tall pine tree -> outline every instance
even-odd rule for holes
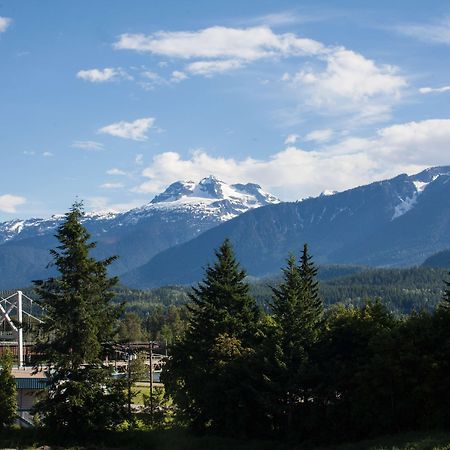
[[[4,427],[10,427],[14,422],[16,418],[17,410],[16,387],[15,379],[11,373],[13,364],[13,357],[11,351],[7,351],[0,356],[0,429]]]
[[[44,314],[42,328],[42,339],[38,342],[37,351],[42,357],[41,363],[48,364],[49,389],[47,396],[36,404],[36,410],[42,418],[44,425],[52,428],[74,431],[112,428],[124,419],[126,400],[122,384],[111,379],[111,370],[103,364],[103,344],[111,340],[116,331],[117,320],[122,311],[122,307],[111,304],[114,295],[112,291],[118,280],[107,276],[107,268],[114,261],[115,256],[99,261],[90,256],[90,252],[95,246],[81,221],[84,213],[81,203],[74,203],[57,232],[56,237],[61,245],[51,251],[53,262],[59,272],[59,276],[35,282],[36,288]]]
[[[167,390],[173,397],[180,411],[191,426],[199,430],[208,430],[228,434],[243,434],[249,423],[252,412],[249,403],[252,395],[245,385],[246,379],[244,372],[245,361],[253,354],[253,347],[259,314],[255,303],[249,294],[249,286],[245,281],[246,274],[240,267],[235,258],[230,242],[226,240],[216,253],[217,261],[207,268],[204,280],[195,288],[190,296],[190,323],[186,334],[183,339],[174,345],[163,378]]]
[[[311,374],[311,355],[312,349],[318,338],[323,314],[323,305],[318,293],[317,271],[308,252],[308,248],[305,243],[298,266],[294,256],[290,256],[284,269],[282,283],[276,288],[272,288],[273,296],[272,305],[274,328],[271,334],[272,345],[266,370],[269,387],[271,394],[271,406],[275,429],[284,432],[291,432],[294,426],[294,422],[307,401]]]

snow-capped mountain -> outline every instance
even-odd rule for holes
[[[279,199],[272,195],[263,191],[259,185],[251,183],[230,185],[211,175],[197,182],[191,181],[177,181],[173,183],[163,192],[155,196],[152,201],[141,207],[120,213],[106,212],[108,213],[92,212],[85,214],[84,222],[88,225],[95,223],[101,225],[104,234],[111,228],[134,224],[154,214],[168,215],[167,219],[174,214],[190,214],[194,217],[206,219],[218,223],[228,220],[251,209],[266,205],[280,203]],[[21,239],[53,233],[64,218],[64,215],[55,215],[48,219],[34,218],[23,220],[17,219],[0,223],[0,244],[16,239]]]
[[[249,183],[229,185],[212,175],[197,182],[189,181],[177,181],[147,204],[122,213],[110,213],[92,212],[85,215],[84,223],[98,244],[95,254],[100,257],[116,254],[120,256],[113,268],[114,273],[120,274],[146,262],[157,253],[172,246],[180,244],[217,225],[235,217],[251,209],[281,202],[276,197],[263,191],[259,185]],[[57,227],[65,217],[60,215],[45,219],[36,218],[24,220],[16,220],[0,223],[0,286],[24,286],[33,279],[48,276],[48,272],[45,268],[49,261],[48,250],[56,244],[54,236]]]
[[[292,203],[283,203],[259,208],[220,225],[179,246],[167,249],[155,256],[146,264],[122,276],[123,283],[137,287],[148,287],[166,284],[191,283],[201,279],[205,264],[213,258],[213,249],[218,247],[225,238],[231,239],[239,259],[250,275],[257,276],[278,272],[290,252],[298,252],[303,244],[307,242],[316,262],[331,264],[354,264],[380,266],[403,266],[420,264],[430,255],[440,250],[450,247],[450,166],[432,168],[411,176],[403,174],[389,180],[380,181],[341,192],[326,192],[319,196]]]

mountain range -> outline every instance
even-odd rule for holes
[[[201,279],[205,265],[213,260],[213,249],[218,247],[225,238],[229,238],[234,246],[237,256],[250,275],[263,276],[280,271],[289,253],[298,253],[303,243],[307,242],[316,262],[320,264],[349,264],[402,267],[421,264],[428,256],[450,246],[450,166],[431,168],[411,176],[403,174],[391,179],[373,183],[338,193],[311,198],[296,202],[270,205],[250,211],[205,232],[189,241],[161,252],[144,265],[123,275],[122,279],[124,283],[141,288],[169,284],[188,284]]]
[[[214,259],[214,251],[226,237],[231,240],[239,259],[250,275],[258,277],[278,272],[290,252],[298,253],[304,242],[308,243],[315,260],[318,264],[349,264],[396,267],[418,265],[435,253],[450,247],[450,166],[431,168],[411,176],[403,174],[391,179],[377,182],[340,192],[328,191],[319,196],[295,202],[282,202],[274,196],[263,191],[260,186],[251,183],[229,185],[212,176],[203,179],[198,183],[191,181],[177,181],[144,206],[120,213],[98,214],[87,214],[84,221],[94,240],[98,242],[94,255],[101,258],[115,253],[120,257],[110,272],[120,275],[123,284],[143,288],[171,284],[187,284],[200,280],[205,266]],[[64,216],[55,216],[49,219],[16,220],[0,223],[0,289],[29,285],[32,279],[45,278],[52,274],[52,269],[46,269],[50,259],[48,250],[56,245],[55,230]]]
[[[263,191],[260,186],[252,183],[229,185],[210,175],[197,183],[192,181],[177,181],[144,206],[120,213],[91,213],[86,215],[83,222],[98,245],[93,253],[95,257],[101,258],[112,255],[119,255],[118,259],[111,268],[111,273],[120,275],[147,262],[156,254],[166,249],[191,239],[211,228],[251,209],[281,202],[276,197]],[[54,235],[58,226],[64,219],[64,215],[43,219],[12,220],[0,224],[0,289],[6,289],[29,285],[33,279],[45,278],[54,274],[51,269],[46,268],[50,261],[49,249],[58,245]]]

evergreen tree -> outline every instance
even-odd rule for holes
[[[16,390],[16,386],[15,379],[11,373],[13,364],[13,357],[11,352],[7,351],[0,356],[0,428],[12,426],[16,418],[17,409]]]
[[[306,340],[309,344],[313,344],[317,341],[321,328],[320,326],[323,319],[323,303],[319,294],[319,284],[316,278],[317,276],[318,270],[312,260],[312,257],[309,253],[307,244],[305,242],[300,259],[299,271],[300,275],[302,292],[301,308],[304,315],[304,335]]]
[[[283,281],[277,288],[272,288],[273,300],[271,305],[273,313],[274,329],[270,339],[272,343],[271,357],[267,371],[272,393],[272,407],[275,428],[285,431],[292,431],[295,416],[299,416],[299,411],[308,402],[311,373],[311,357],[312,349],[318,338],[323,314],[323,307],[319,296],[318,285],[316,279],[317,271],[308,252],[306,243],[298,266],[294,256],[290,256],[287,262],[287,266],[283,271]]]
[[[205,430],[209,427],[212,431],[230,434],[242,434],[246,428],[249,432],[249,423],[254,413],[249,404],[252,394],[247,388],[244,364],[253,353],[253,347],[259,314],[254,301],[249,295],[249,287],[245,280],[246,275],[235,259],[230,242],[227,239],[216,253],[217,261],[207,268],[204,280],[195,288],[190,296],[190,322],[185,336],[173,346],[170,359],[163,374],[163,381],[168,392],[173,398],[184,418],[196,429]]]
[[[42,328],[43,338],[38,342],[37,351],[48,366],[49,388],[48,395],[36,404],[36,410],[42,417],[44,424],[54,429],[64,429],[74,431],[111,428],[123,420],[126,402],[122,384],[111,379],[111,370],[103,365],[103,345],[112,339],[116,331],[117,320],[122,311],[122,307],[110,304],[114,296],[112,289],[118,281],[116,277],[109,278],[106,270],[116,257],[98,261],[90,256],[90,251],[95,247],[95,243],[89,242],[90,236],[81,222],[83,214],[82,203],[74,203],[57,232],[56,237],[61,244],[52,251],[53,263],[59,271],[59,277],[34,282],[44,314]]]

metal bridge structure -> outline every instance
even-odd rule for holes
[[[10,294],[6,294],[0,295],[0,347],[5,346],[17,346],[18,365],[19,369],[24,367],[24,350],[25,346],[24,335],[24,327],[32,320],[38,323],[42,323],[42,320],[33,315],[33,307],[36,303],[34,300],[19,290]]]

